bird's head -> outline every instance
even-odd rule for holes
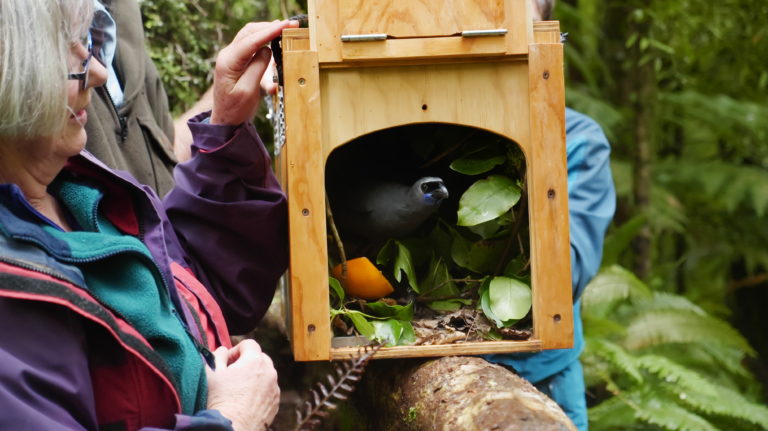
[[[444,199],[448,198],[449,194],[445,185],[441,178],[435,177],[423,177],[415,182],[413,188],[422,198],[424,202],[433,205],[439,205]]]

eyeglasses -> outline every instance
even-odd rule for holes
[[[87,36],[87,41],[86,45],[88,53],[86,58],[82,64],[82,71],[77,73],[72,73],[68,74],[68,80],[81,80],[81,89],[84,90],[87,88],[88,82],[88,75],[90,63],[93,56],[93,43],[90,31]]]

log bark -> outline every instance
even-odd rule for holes
[[[507,369],[490,363],[479,357],[444,357],[436,359],[416,359],[374,360],[369,363],[364,374],[343,413],[335,410],[315,431],[327,431],[341,429],[362,431],[577,431],[574,426],[557,404],[528,382]],[[335,375],[333,362],[318,362],[302,363],[293,361],[285,334],[284,322],[279,315],[280,299],[276,300],[260,326],[246,337],[256,339],[272,358],[278,371],[281,389],[281,407],[272,429],[279,431],[290,431],[296,429],[295,411],[309,399],[309,388],[316,388],[316,382],[326,382],[327,374]],[[343,428],[338,424],[344,414],[352,417]],[[245,337],[235,337],[235,342]]]
[[[360,409],[372,418],[367,429],[373,431],[482,431],[492,430],[505,431],[576,431],[575,427],[558,405],[528,382],[505,368],[490,363],[478,357],[445,357],[428,361],[406,360],[372,361],[369,365],[361,386],[356,393]]]

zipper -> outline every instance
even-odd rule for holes
[[[117,122],[119,124],[118,135],[120,138],[120,143],[124,143],[126,141],[128,132],[127,125],[127,117],[120,115],[118,110],[106,86],[102,86],[97,89],[103,92],[111,107],[114,118]]]

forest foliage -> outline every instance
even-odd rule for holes
[[[618,210],[606,244],[602,271],[587,289],[583,301],[587,347],[583,357],[589,388],[590,424],[593,429],[662,429],[666,430],[767,429],[768,421],[764,384],[768,375],[768,326],[764,310],[768,302],[768,149],[768,69],[764,68],[768,52],[768,3],[763,0],[678,0],[561,0],[554,12],[568,38],[566,47],[567,105],[590,115],[602,125],[613,146],[612,167],[618,195]],[[306,10],[305,2],[268,0],[145,0],[141,1],[152,57],[157,63],[176,113],[182,112],[208,87],[214,55],[246,21],[287,17]]]

